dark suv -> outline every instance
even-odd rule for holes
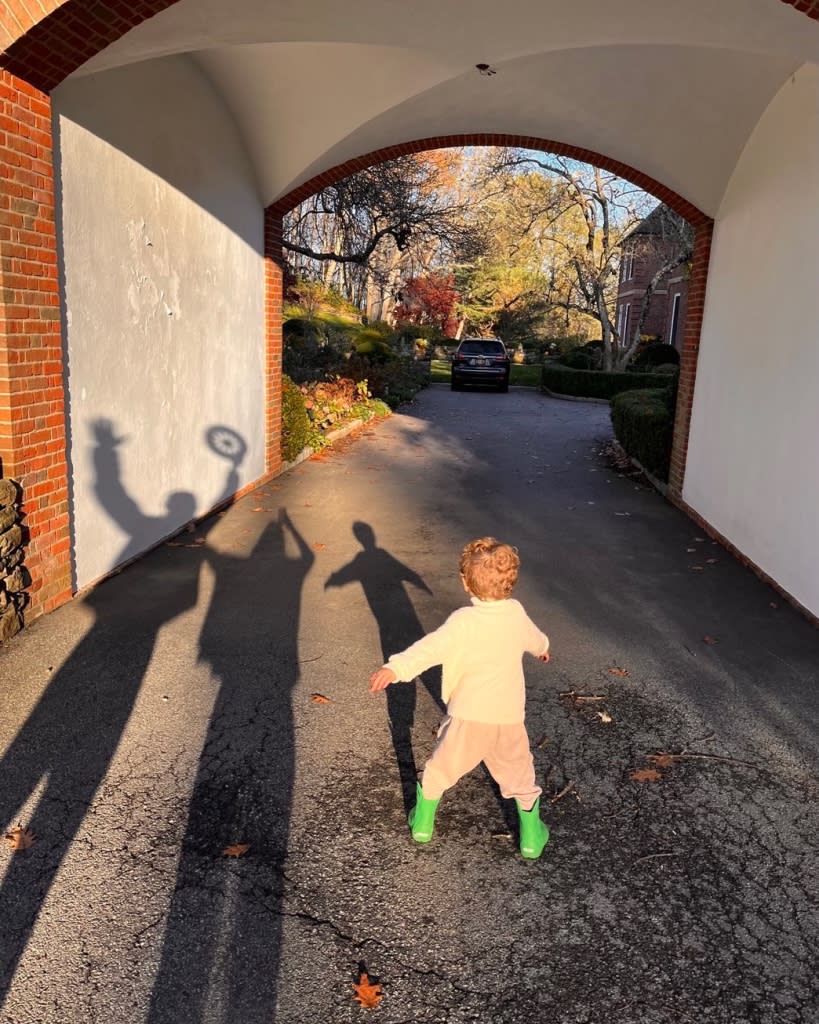
[[[502,341],[496,338],[465,338],[461,342],[452,357],[451,382],[451,390],[459,390],[464,384],[493,385],[503,392],[508,390],[510,370],[510,358]]]

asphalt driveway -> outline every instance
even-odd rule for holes
[[[0,986],[3,1024],[271,1024],[340,1024],[372,1015],[384,1024],[479,1021],[644,1024],[807,1024],[817,1019],[817,807],[819,632],[654,492],[609,467],[600,449],[610,432],[606,407],[547,399],[531,391],[456,394],[434,385],[415,405],[271,483],[24,632],[0,650],[0,818],[29,827],[38,839],[25,852],[0,851]],[[434,626],[463,601],[456,558],[466,540],[489,532],[518,546],[523,563],[518,596],[552,640],[552,662],[528,664],[528,718],[552,839],[540,861],[527,864],[516,853],[513,813],[480,770],[442,799],[436,836],[428,848],[413,846],[404,823],[417,769],[431,750],[441,713],[435,672],[421,683],[369,696],[366,678],[384,657]],[[361,962],[383,983],[383,1003],[371,1012],[353,1003],[351,986]]]

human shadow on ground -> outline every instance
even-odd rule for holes
[[[203,547],[182,560],[164,547],[140,568],[94,589],[82,601],[94,614],[93,624],[55,674],[0,761],[0,825],[11,825],[23,806],[40,794],[26,826],[39,838],[29,852],[13,855],[0,888],[0,1005],[4,1005],[20,960],[49,891],[106,774],[127,723],[153,653],[159,628],[196,605]],[[117,522],[131,538],[124,551],[130,554],[133,537],[144,529],[146,519],[123,489],[118,449],[123,442],[107,419],[93,423],[94,491],[104,510],[115,519],[126,506],[129,514]],[[228,500],[236,491],[238,466],[245,444],[233,431],[239,458],[231,458],[220,502]],[[194,495],[180,491],[167,501],[175,514],[195,508]],[[210,526],[205,524],[199,531],[203,538]]]
[[[353,533],[363,548],[349,563],[332,574],[325,583],[325,589],[359,583],[378,626],[384,660],[421,638],[425,632],[405,588],[405,584],[410,584],[431,594],[431,590],[419,575],[384,549],[377,546],[374,531],[369,524],[359,521],[353,524]],[[418,772],[412,744],[412,734],[417,700],[415,684],[395,684],[386,689],[387,711],[392,741],[400,776],[403,797],[407,811],[414,805]],[[436,669],[424,674],[422,678],[430,694],[444,713],[445,709],[440,693],[440,672]]]
[[[218,688],[187,811],[180,810],[186,825],[161,956],[147,1019],[148,1024],[196,1023],[228,1017],[251,1024],[266,1024],[274,1019],[280,951],[283,871],[290,822],[295,754],[291,695],[299,678],[298,633],[302,587],[315,557],[284,509],[269,523],[248,555],[241,557],[209,550],[205,556],[215,576],[212,598],[199,641],[199,658],[211,667]],[[242,859],[229,859],[221,852],[232,844],[246,844],[250,848]]]

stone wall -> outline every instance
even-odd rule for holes
[[[25,590],[31,580],[22,562],[24,557],[23,542],[23,529],[21,525],[19,505],[20,497],[19,487],[14,481],[0,478],[0,643],[19,632],[23,622],[22,612],[26,601]]]

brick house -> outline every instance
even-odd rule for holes
[[[652,278],[665,262],[673,261],[684,244],[679,231],[680,220],[665,204],[660,204],[621,241],[622,253],[617,301],[616,325],[620,339],[629,338],[636,325],[643,298]],[[642,336],[669,343],[680,349],[684,335],[689,271],[687,259],[668,273],[660,282],[652,295],[641,332]]]

